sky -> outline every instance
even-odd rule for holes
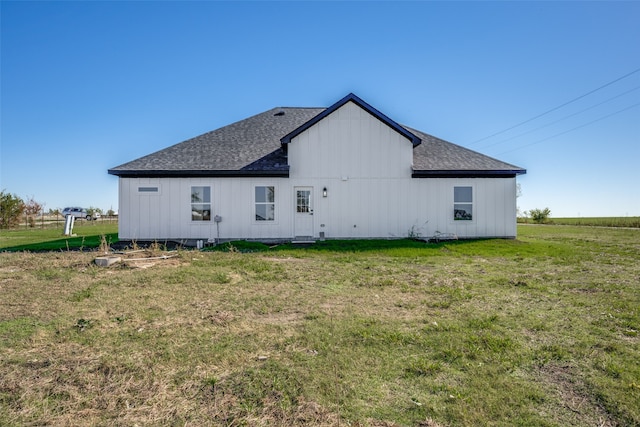
[[[517,203],[521,211],[549,207],[552,217],[640,216],[639,162],[640,150],[640,1],[443,2],[293,1],[284,2],[150,1],[4,1],[0,2],[0,189],[26,199],[32,198],[44,205],[45,210],[73,206],[118,210],[118,179],[106,170],[190,138],[275,107],[327,107],[352,92],[395,121],[528,170],[518,178],[522,193]]]

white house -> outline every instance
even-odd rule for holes
[[[437,233],[452,233],[461,238],[497,237],[512,238],[516,236],[516,176],[525,173],[524,169],[508,164],[397,123],[352,93],[327,108],[276,108],[204,134],[109,170],[119,178],[119,238],[123,240],[175,240],[246,239],[269,240],[368,238],[402,238],[410,235],[428,237]]]

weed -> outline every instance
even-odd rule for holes
[[[93,294],[93,286],[89,286],[89,287],[80,290],[74,293],[70,296],[69,300],[73,302],[80,302],[91,297]]]
[[[93,322],[90,320],[82,318],[79,318],[74,325],[75,328],[80,332],[82,332],[89,328],[93,326]]]
[[[107,240],[106,235],[102,234],[101,236],[100,234],[100,245],[98,249],[101,253],[107,254],[108,253],[110,249],[110,245]]]
[[[416,360],[412,360],[404,369],[405,375],[410,376],[432,376],[438,373],[443,369],[441,363],[432,361],[431,359],[421,358]]]

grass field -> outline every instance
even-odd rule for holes
[[[341,426],[640,426],[640,230],[563,226],[519,226],[519,239],[423,244],[409,241],[332,243],[303,249],[280,247],[262,252],[242,253],[234,246],[223,252],[178,251],[173,258],[131,262],[104,269],[93,265],[94,252],[0,253],[0,425],[100,425]]]
[[[640,217],[580,217],[578,218],[563,218],[553,219],[552,222],[556,224],[567,225],[592,226],[621,227],[627,227],[640,228]]]
[[[548,222],[551,224],[562,225],[593,226],[610,227],[621,227],[640,228],[640,217],[578,217],[574,218],[549,218]],[[519,218],[518,222],[527,222],[531,223],[532,219],[527,219]]]

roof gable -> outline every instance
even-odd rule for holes
[[[421,139],[361,99],[351,92],[346,96],[319,114],[281,138],[281,143],[286,144],[290,143],[292,139],[322,120],[349,102],[354,103],[385,124],[411,141],[414,147],[421,143]]]

